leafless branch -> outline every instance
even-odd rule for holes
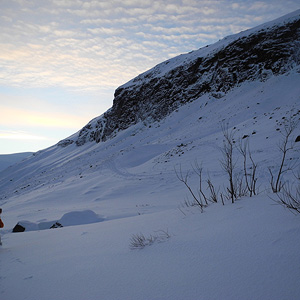
[[[233,159],[234,139],[234,132],[233,130],[229,131],[228,127],[223,124],[222,127],[223,134],[224,138],[223,147],[221,150],[223,157],[221,161],[220,162],[223,169],[227,174],[228,175],[229,185],[226,190],[230,196],[232,203],[234,203],[234,202],[237,197],[234,180],[234,171],[236,163]]]
[[[178,172],[175,168],[175,173],[179,181],[181,181],[186,187],[192,196],[195,201],[199,206],[201,209],[202,212],[204,210],[202,209],[206,206],[203,203],[201,198],[198,199],[193,191],[191,187],[188,183],[189,172],[188,170],[184,176],[181,167],[181,165]]]
[[[282,181],[282,175],[289,170],[292,168],[288,168],[284,169],[285,161],[286,161],[287,153],[294,148],[295,142],[291,140],[291,136],[293,132],[297,127],[299,123],[299,121],[292,117],[290,117],[286,122],[285,126],[284,127],[284,132],[282,133],[283,137],[282,141],[279,143],[278,147],[281,152],[282,153],[280,166],[278,171],[277,174],[273,174],[273,172],[271,168],[269,168],[269,172],[271,177],[270,180],[271,187],[273,192],[275,193],[279,192],[283,188],[284,184]]]
[[[243,168],[245,183],[250,196],[251,197],[257,194],[257,191],[256,187],[257,179],[256,175],[257,165],[254,161],[250,150],[249,144],[249,140],[245,140],[244,143],[240,138],[237,148],[238,150],[241,154],[243,158]],[[250,167],[248,167],[248,164],[247,159],[249,158],[251,163]]]

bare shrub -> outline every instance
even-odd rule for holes
[[[151,245],[153,242],[153,237],[151,236],[147,237],[147,238],[141,233],[132,235],[130,241],[130,248],[133,249],[141,249],[148,245]]]
[[[243,142],[240,138],[238,145],[238,150],[242,156],[243,158],[243,169],[246,188],[248,190],[250,198],[251,197],[257,194],[257,185],[256,187],[257,181],[256,173],[257,169],[257,163],[254,162],[250,149],[249,145],[249,141],[248,139]],[[248,157],[250,160],[250,166],[248,166]]]
[[[199,199],[200,197],[202,203],[204,199],[205,204],[208,205],[208,199],[204,192],[203,193],[202,182],[202,177],[203,169],[202,164],[200,165],[199,166],[198,161],[195,161],[194,165],[192,166],[195,173],[198,175],[199,179],[199,189],[198,194],[199,192]]]
[[[287,157],[287,153],[294,148],[295,142],[296,141],[291,140],[291,136],[293,132],[299,124],[299,120],[295,119],[295,117],[290,117],[286,122],[284,126],[284,130],[282,133],[283,137],[278,146],[279,149],[282,155],[281,156],[281,161],[280,166],[277,172],[278,173],[273,173],[272,169],[270,167],[268,168],[270,175],[270,184],[273,192],[276,193],[281,191],[284,186],[284,182],[282,180],[282,175],[288,171],[293,169],[293,166],[291,166],[285,167],[286,157]]]
[[[188,198],[187,196],[182,204],[182,207],[187,207],[187,208],[196,206],[200,206],[194,201],[192,201],[188,199]]]
[[[179,181],[183,183],[186,187],[192,196],[196,204],[200,207],[201,211],[203,211],[203,208],[208,205],[204,203],[200,193],[198,193],[198,198],[191,187],[188,182],[188,180],[190,172],[188,170],[184,176],[181,167],[181,165],[179,170],[178,172],[175,168],[175,173]],[[201,173],[202,175],[202,170]]]
[[[223,142],[223,146],[221,150],[223,156],[220,162],[223,169],[226,173],[228,177],[229,185],[226,189],[227,193],[229,196],[233,204],[237,196],[236,183],[234,177],[234,173],[236,162],[233,157],[234,143],[234,134],[235,132],[233,130],[229,131],[228,126],[222,125],[222,130],[224,138],[225,138]]]
[[[223,192],[222,194],[221,192],[220,196],[222,203],[223,207],[225,205],[224,198]]]
[[[286,183],[282,188],[281,191],[276,194],[277,198],[278,198],[276,202],[282,205],[295,212],[300,213],[300,169],[297,176],[295,174],[296,182],[293,184]]]
[[[293,193],[289,185],[285,185],[280,193],[277,193],[277,196],[282,204],[288,208],[293,210],[297,212],[298,213],[300,213],[300,184]]]
[[[207,181],[208,188],[210,192],[210,195],[209,200],[214,203],[217,203],[218,201],[218,190],[217,192],[211,180],[209,178]]]
[[[179,204],[178,208],[181,212],[183,214],[186,216],[185,210],[187,209],[196,207],[199,208],[201,213],[203,212],[203,207],[201,207],[197,204],[198,203],[192,200],[189,200],[187,196],[184,201],[180,203],[180,206]]]
[[[130,246],[129,244],[130,249],[134,250],[135,249],[142,249],[147,246],[149,246],[156,242],[159,243],[163,242],[170,238],[172,236],[167,232],[169,231],[160,230],[159,231],[155,231],[155,234],[150,234],[150,235],[146,237],[145,235],[141,233],[132,235],[131,239],[130,240]]]
[[[231,190],[228,186],[223,193],[221,193],[221,199],[224,206],[224,197],[226,200],[230,200],[233,203],[238,199],[240,198],[248,195],[248,193],[246,185],[244,183],[243,177],[239,174],[235,174],[235,175],[232,182],[233,182],[234,200],[232,200],[233,195]]]
[[[194,202],[190,202],[187,198],[181,207],[191,207],[196,205],[200,207],[202,213],[204,208],[208,206],[209,202],[218,203],[218,196],[219,190],[216,189],[212,182],[210,178],[205,180],[209,194],[206,194],[203,189],[203,170],[202,163],[200,166],[196,160],[192,167],[194,172],[199,178],[199,185],[198,189],[194,188],[195,192],[193,190],[191,186],[189,185],[188,180],[190,173],[188,170],[184,176],[180,165],[179,171],[175,170],[176,175],[179,181],[183,182],[192,196]]]
[[[244,177],[240,175],[242,174],[238,174],[235,176],[234,185],[235,183],[236,197],[239,198],[249,195],[248,194],[248,192],[247,187],[244,182]]]

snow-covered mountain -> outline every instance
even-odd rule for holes
[[[101,116],[93,120],[88,124],[76,135],[71,138],[60,142],[59,145],[65,146],[73,142],[80,146],[89,141],[102,142],[114,136],[120,131],[140,122],[150,123],[161,120],[182,105],[192,101],[207,93],[217,98],[223,97],[228,91],[246,81],[251,81],[255,80],[264,81],[274,75],[284,74],[298,65],[300,60],[299,47],[300,34],[299,29],[299,11],[277,20],[238,34],[227,37],[217,43],[187,54],[176,57],[160,64],[130,81],[116,90],[112,108]]]
[[[291,120],[298,122],[300,115],[300,10],[284,17],[222,40],[215,44],[169,60],[140,75],[117,89],[112,108],[70,137],[49,148],[38,152],[0,173],[0,205],[3,209],[5,228],[2,232],[3,245],[0,249],[0,300],[29,299],[148,299],[297,299],[300,289],[297,281],[299,277],[300,216],[295,216],[274,201],[277,196],[270,192],[270,171],[277,172],[282,154],[278,147],[284,136],[286,126]],[[257,186],[260,193],[254,197],[244,197],[232,204],[228,201],[211,204],[202,213],[197,207],[185,205],[192,200],[191,194],[177,178],[175,170],[187,178],[190,186],[195,192],[199,185],[199,176],[192,171],[196,160],[203,168],[203,190],[209,194],[205,180],[210,179],[219,194],[225,192],[228,179],[221,166],[224,126],[233,131],[235,142],[248,140],[253,158],[257,165]],[[300,143],[296,143],[288,152],[284,167],[294,169],[284,173],[284,182],[294,183],[300,155]],[[152,246],[137,252],[129,248],[135,234],[146,237],[145,243]],[[236,173],[243,172],[243,160],[235,147],[234,154]],[[18,221],[28,227],[24,234],[10,233]],[[43,230],[58,221],[65,227],[60,229]],[[293,142],[299,134],[299,127],[293,131],[289,141]]]

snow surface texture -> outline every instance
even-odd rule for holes
[[[299,120],[300,102],[300,79],[299,66],[283,74],[271,77],[264,81],[246,81],[219,98],[206,94],[182,106],[162,120],[146,125],[138,123],[120,132],[113,138],[98,144],[90,142],[80,147],[73,143],[65,147],[54,146],[36,153],[33,157],[19,163],[0,173],[0,205],[3,209],[2,218],[6,227],[1,231],[3,244],[0,250],[0,300],[50,300],[137,299],[156,300],[161,299],[186,300],[205,299],[246,300],[251,299],[294,300],[299,299],[300,289],[299,283],[300,267],[300,217],[274,202],[277,198],[270,190],[268,166],[274,171],[278,170],[281,154],[277,146],[283,137],[285,123],[291,117]],[[203,165],[203,178],[209,178],[221,192],[227,187],[227,179],[220,165],[221,150],[223,143],[222,124],[226,124],[236,132],[235,136],[237,140],[247,135],[254,160],[258,163],[258,183],[260,194],[254,197],[244,197],[232,204],[228,201],[209,205],[202,214],[197,207],[184,207],[183,203],[187,197],[191,200],[189,193],[176,177],[174,170],[181,168],[185,174],[196,160]],[[35,230],[22,233],[11,233],[13,227],[21,220],[34,224],[49,224],[57,220],[70,226],[49,230]],[[129,243],[134,235],[154,236],[166,231],[170,237],[152,243],[142,249],[132,250]],[[300,143],[296,143],[294,148],[288,154],[285,166],[294,165],[300,155]],[[198,184],[199,177],[190,171],[189,183],[195,190]],[[284,181],[291,183],[296,179],[291,171],[284,174]],[[237,172],[242,169],[242,161],[235,150]],[[299,126],[290,139],[294,140],[299,133]]]

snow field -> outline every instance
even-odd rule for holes
[[[184,106],[159,123],[154,123],[149,126],[138,124],[118,134],[115,138],[99,144],[90,143],[80,147],[73,145],[63,148],[55,146],[41,151],[31,158],[7,169],[0,174],[0,199],[5,227],[1,232],[3,245],[0,249],[0,300],[48,300],[140,299],[151,300],[155,299],[186,300],[204,299],[245,300],[249,299],[298,300],[300,289],[298,282],[300,271],[299,247],[300,243],[300,219],[269,198],[275,195],[270,193],[268,166],[276,169],[281,156],[278,146],[284,126],[284,119],[300,111],[299,74],[295,70],[286,75],[271,78],[266,82],[247,82],[236,88],[219,99],[206,95]],[[198,208],[178,208],[190,194],[175,176],[174,168],[182,167],[183,172],[187,172],[196,159],[203,163],[205,179],[209,175],[216,187],[226,189],[226,176],[220,166],[222,140],[221,123],[224,118],[230,129],[235,127],[237,137],[250,136],[250,145],[254,160],[258,163],[259,184],[260,195],[250,198],[245,197],[233,204],[212,204],[201,213]],[[21,219],[36,224],[58,220],[69,214],[72,226],[55,229],[12,234],[11,230]],[[139,250],[130,250],[130,238],[135,234],[153,235],[160,230],[167,231],[172,236],[161,243],[156,243]],[[103,222],[83,224],[74,213],[88,210],[94,212]],[[299,159],[299,143],[289,154],[287,164]],[[188,180],[193,188],[197,188],[199,178],[191,173]],[[292,181],[294,177],[292,173],[286,173],[285,180]]]
[[[5,246],[1,248],[1,299],[96,299],[100,297],[107,299],[264,299],[296,299],[299,291],[298,280],[300,261],[298,253],[300,238],[299,218],[281,207],[265,196],[258,196],[253,198],[245,198],[233,204],[228,204],[223,207],[219,204],[212,205],[201,214],[197,208],[187,209],[184,216],[179,210],[171,210],[148,215],[108,221],[100,223],[49,230],[5,235],[4,240]],[[129,241],[132,234],[137,233],[152,234],[158,230],[168,230],[171,237],[163,243],[156,243],[141,250],[130,250]]]

